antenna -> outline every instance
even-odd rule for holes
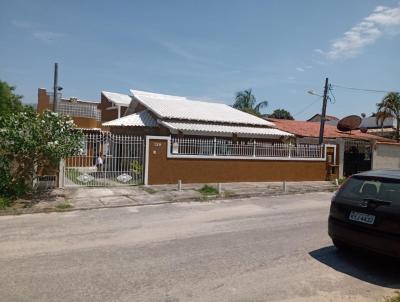
[[[360,125],[362,120],[361,117],[360,117],[356,115],[352,115],[345,117],[340,120],[337,125],[337,129],[340,131],[345,132],[351,131],[359,128]]]

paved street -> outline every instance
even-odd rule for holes
[[[169,204],[152,206],[130,207],[58,213],[0,217],[0,301],[130,301],[305,301],[376,301],[400,287],[400,275],[396,266],[389,261],[362,255],[338,253],[332,245],[327,235],[326,223],[331,193],[312,193],[308,194],[214,202]]]

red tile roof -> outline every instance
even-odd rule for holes
[[[335,117],[336,116],[326,115],[326,120],[328,121],[339,120],[339,118]],[[310,121],[317,117],[321,117],[321,114],[316,114],[314,115],[306,121]]]
[[[287,120],[279,119],[268,118],[268,120],[274,123],[277,129],[279,129],[296,135],[302,137],[319,137],[320,123],[304,121]],[[362,140],[377,141],[383,141],[394,142],[393,140],[362,132],[358,130],[356,130],[349,132],[342,132],[337,129],[336,126],[325,124],[324,133],[324,138],[349,138]]]

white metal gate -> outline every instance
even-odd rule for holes
[[[107,186],[130,185],[136,185],[143,184],[145,140],[141,137],[106,133],[97,133],[93,134],[85,134],[82,144],[81,154],[64,159],[64,167],[63,184],[65,187],[78,186]]]

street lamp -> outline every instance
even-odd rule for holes
[[[318,97],[323,97],[323,96],[318,94],[312,89],[310,90],[308,90],[307,93],[311,95],[320,96]]]

